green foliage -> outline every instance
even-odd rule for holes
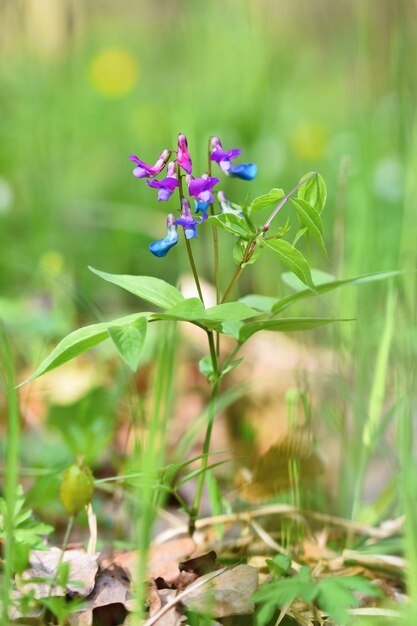
[[[292,199],[291,201],[296,210],[301,223],[314,238],[325,255],[328,256],[323,238],[323,224],[319,213],[310,203],[302,199]]]
[[[105,280],[120,287],[146,301],[162,309],[167,309],[182,301],[184,297],[179,290],[165,281],[155,277],[143,276],[117,275],[106,273],[90,267],[90,270]]]
[[[271,559],[266,559],[266,563],[268,567],[270,573],[274,576],[281,576],[288,573],[291,567],[291,560],[288,556],[284,554],[278,553]]]
[[[316,210],[318,214],[321,214],[325,205],[327,197],[327,187],[321,175],[317,173],[299,188],[297,198],[305,201],[308,203]],[[306,180],[312,173],[311,171],[301,178],[300,182]]]
[[[288,242],[282,239],[276,240],[266,240],[265,244],[278,258],[283,264],[287,267],[304,283],[314,291],[314,285],[311,276],[309,264],[303,254]]]
[[[359,592],[373,597],[380,595],[378,588],[365,578],[358,576],[330,576],[315,580],[312,578],[310,568],[304,565],[298,573],[293,576],[285,578],[280,578],[260,587],[253,597],[254,601],[260,606],[256,614],[256,620],[257,626],[267,626],[278,608],[291,603],[298,597],[308,604],[314,604],[324,611],[339,626],[343,626],[348,620],[348,609],[357,606],[359,602],[355,593]]]
[[[232,213],[224,213],[219,215],[211,216],[208,219],[209,223],[239,237],[242,237],[247,240],[256,235],[256,229],[252,228],[249,222],[244,218]]]
[[[268,193],[260,196],[254,199],[248,208],[247,211],[249,215],[253,214],[277,204],[285,195],[283,189],[274,188]]]
[[[52,526],[37,521],[32,515],[32,511],[25,506],[25,500],[22,487],[18,486],[15,502],[15,508],[11,517],[8,513],[7,506],[4,499],[0,497],[0,540],[4,541],[6,537],[6,529],[5,520],[10,519],[13,530],[14,549],[11,556],[12,560],[12,569],[13,573],[21,573],[27,566],[29,555],[31,549],[43,549],[44,545],[44,536],[49,535],[53,530]]]
[[[66,405],[55,405],[50,408],[48,415],[48,425],[60,433],[73,458],[80,456],[84,457],[87,463],[97,463],[98,459],[105,453],[114,433],[115,424],[114,419],[115,399],[109,391],[101,388],[92,390],[81,399]]]
[[[39,366],[31,376],[20,385],[22,385],[42,375],[71,360],[79,355],[109,338],[108,331],[110,327],[127,326],[142,318],[146,318],[150,315],[147,313],[137,313],[112,320],[111,322],[106,322],[90,325],[79,329],[71,333],[61,341],[51,353],[43,360]]]
[[[146,336],[147,326],[147,321],[145,317],[140,317],[127,326],[109,326],[108,332],[119,354],[131,369],[135,372],[139,364]]]
[[[350,321],[348,320],[325,318],[309,318],[293,318],[271,319],[263,321],[259,321],[249,322],[241,326],[239,333],[239,340],[241,344],[248,340],[254,333],[264,330],[280,332],[291,332],[309,330],[337,321]]]

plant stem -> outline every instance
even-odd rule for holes
[[[196,520],[199,512],[206,471],[208,463],[212,430],[216,413],[216,403],[218,387],[220,380],[218,377],[213,385],[209,406],[207,428],[203,448],[203,455],[201,469],[202,470],[198,477],[197,488],[189,520],[189,532],[191,536],[194,533]]]
[[[314,172],[301,181],[287,194],[283,197],[259,231],[255,238],[249,241],[242,258],[225,292],[221,301],[223,303],[225,302],[238,281],[246,263],[250,260],[257,246],[259,237],[263,238],[269,229],[272,222],[280,210],[293,195],[297,192],[299,188],[315,176],[318,174]]]
[[[186,247],[189,260],[193,275],[197,290],[200,299],[204,306],[204,301],[201,286],[198,275],[194,259],[190,242],[185,236]]]

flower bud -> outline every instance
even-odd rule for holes
[[[90,503],[94,489],[94,481],[92,472],[87,466],[81,465],[73,464],[64,472],[60,490],[60,498],[63,505],[69,515],[74,516],[78,514],[84,507]]]

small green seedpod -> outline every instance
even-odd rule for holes
[[[92,472],[87,466],[74,464],[67,469],[64,473],[60,489],[60,498],[66,510],[70,516],[76,516],[84,507],[90,503],[94,489],[94,481]]]

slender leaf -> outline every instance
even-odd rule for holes
[[[258,198],[254,199],[248,209],[249,214],[257,212],[270,207],[277,204],[285,195],[283,190],[279,188],[273,188],[269,193],[259,196]]]
[[[124,326],[109,326],[108,333],[114,344],[119,354],[127,364],[134,372],[137,370],[146,336],[147,326],[147,318],[141,317],[128,325]]]
[[[292,199],[291,201],[296,210],[299,217],[302,223],[312,235],[325,255],[328,256],[323,238],[323,224],[320,215],[310,203],[302,199]]]
[[[129,325],[142,317],[146,319],[150,313],[138,313],[118,318],[109,322],[105,322],[87,326],[74,331],[62,340],[42,362],[32,375],[26,380],[19,385],[20,386],[52,370],[102,342],[109,337],[108,332],[109,327],[124,326]]]
[[[284,318],[282,319],[273,319],[248,322],[241,327],[239,333],[239,341],[242,343],[249,339],[253,334],[262,330],[266,330],[278,332],[288,332],[308,330],[316,328],[337,321],[353,321],[346,319],[320,318]]]
[[[280,239],[278,240],[265,240],[265,244],[280,260],[286,266],[304,283],[314,291],[314,285],[312,280],[309,266],[307,261],[300,251],[295,248],[285,240]]]
[[[276,303],[276,298],[269,296],[262,295],[256,294],[249,294],[239,299],[239,301],[244,303],[256,310],[264,312],[269,312]]]
[[[144,300],[154,305],[163,309],[167,309],[184,300],[184,296],[177,288],[158,278],[146,276],[118,275],[109,274],[90,267],[90,270],[105,280],[122,288]]]
[[[309,202],[320,215],[326,203],[327,195],[327,187],[321,175],[317,173],[313,177],[299,188],[297,196],[300,199]],[[301,180],[303,180],[311,176],[312,172],[305,175]]]
[[[316,285],[315,292],[307,289],[278,300],[271,310],[275,314],[281,311],[294,302],[301,299],[307,298],[333,290],[346,285],[358,285],[381,280],[399,275],[401,271],[393,271],[389,272],[372,273],[356,277]]]
[[[214,216],[210,216],[208,220],[211,224],[235,235],[241,237],[248,239],[252,237],[257,232],[251,229],[249,224],[244,218],[232,213],[224,213]]]
[[[259,312],[241,302],[236,302],[220,304],[205,310],[200,300],[196,298],[190,298],[178,304],[164,313],[158,313],[153,316],[153,319],[165,319],[189,321],[197,323],[210,329],[216,328],[220,323],[229,321],[232,322],[238,321],[259,315]]]

